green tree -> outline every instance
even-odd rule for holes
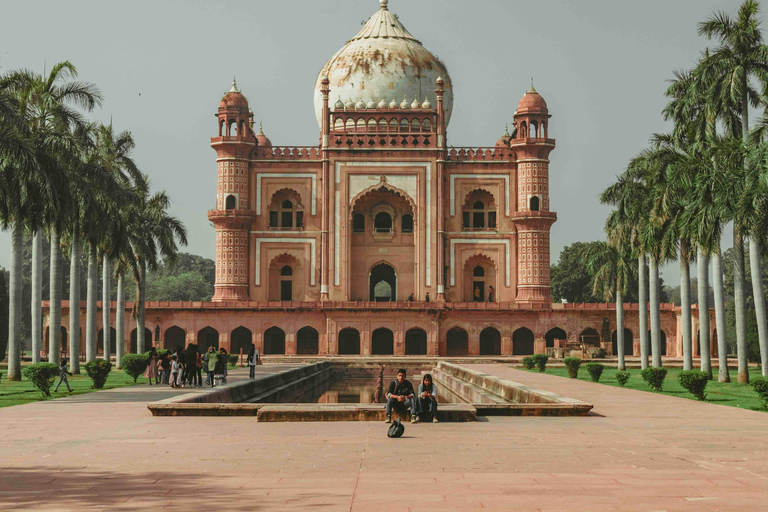
[[[159,301],[210,301],[213,295],[212,287],[199,272],[189,272],[178,275],[150,276],[147,280],[147,296],[148,300]]]

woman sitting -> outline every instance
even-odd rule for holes
[[[419,415],[421,415],[428,410],[433,419],[432,418],[433,423],[438,423],[437,412],[437,387],[433,382],[431,374],[425,374],[422,382],[419,386],[417,396],[418,398],[417,403]]]

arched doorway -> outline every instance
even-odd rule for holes
[[[479,345],[480,355],[501,355],[501,336],[499,331],[493,327],[489,327],[480,332]]]
[[[137,329],[133,329],[131,332],[131,337],[130,341],[131,353],[137,353],[138,348],[137,341]],[[145,341],[146,349],[149,350],[149,348],[153,346],[153,338],[152,331],[145,327]]]
[[[446,356],[468,356],[468,335],[466,331],[459,327],[453,327],[446,335]]]
[[[546,347],[551,348],[555,347],[555,340],[567,340],[567,334],[562,328],[556,327],[549,330],[545,335]]]
[[[407,330],[405,337],[405,355],[427,355],[427,334],[423,329],[417,328]]]
[[[584,344],[585,346],[598,347],[600,346],[601,339],[600,335],[596,329],[590,328],[585,328],[579,336],[579,342]]]
[[[66,328],[62,325],[60,328],[61,335],[60,354],[65,356],[69,354],[68,345],[68,336]],[[46,349],[50,352],[50,328],[46,327],[45,331]]]
[[[534,352],[534,335],[532,331],[526,328],[520,328],[513,333],[513,355],[532,355]]]
[[[394,339],[393,332],[386,328],[380,328],[373,331],[372,338],[372,355],[394,355]]]
[[[397,301],[396,273],[394,268],[388,264],[384,263],[376,264],[371,270],[369,281],[370,301]]]
[[[317,355],[319,352],[319,336],[318,331],[311,327],[307,326],[297,331],[297,354],[302,355]]]
[[[207,352],[209,347],[213,346],[217,351],[219,348],[219,332],[215,329],[209,326],[204,328],[198,333],[197,340],[198,351],[202,353]]]
[[[180,347],[184,348],[186,340],[186,334],[184,330],[177,326],[173,326],[165,331],[163,343],[163,348],[171,350],[174,350]]]
[[[242,354],[247,354],[249,351],[253,342],[252,332],[248,329],[242,326],[241,326],[232,331],[231,336],[231,344],[230,342],[231,353],[236,354],[240,354],[242,349]]]
[[[345,328],[340,331],[338,335],[338,355],[360,355],[360,336],[358,331],[353,328]]]
[[[97,345],[97,354],[104,354],[104,332],[103,328],[98,330]],[[116,331],[114,327],[110,327],[110,354],[115,354],[116,338]]]
[[[624,355],[626,356],[633,355],[633,334],[629,329],[625,328],[623,329],[624,337]],[[618,330],[614,330],[612,334],[612,340],[613,354],[618,356],[617,335]]]
[[[271,327],[264,332],[264,355],[285,354],[285,334],[283,330],[277,327]]]

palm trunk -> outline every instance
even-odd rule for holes
[[[681,249],[680,254],[681,278],[681,306],[682,328],[682,336],[684,364],[684,370],[690,370],[693,368],[692,355],[692,331],[691,308],[690,285],[690,263],[687,251]]]
[[[621,287],[617,278],[616,289],[616,318],[617,340],[618,370],[626,370],[625,360],[624,335],[624,322],[623,297]]]
[[[62,260],[59,233],[53,228],[50,237],[50,276],[49,339],[48,361],[58,365],[60,361],[61,343],[61,304],[62,270]],[[74,357],[80,357],[78,352]]]
[[[97,344],[97,304],[98,294],[97,290],[98,284],[98,259],[97,248],[95,244],[91,242],[88,246],[89,255],[88,260],[87,293],[86,334],[86,362],[90,362],[96,360]]]
[[[721,257],[719,249],[712,255],[713,273],[713,280],[715,304],[716,328],[718,343],[718,349],[719,365],[718,378],[719,382],[730,382],[728,367],[728,349],[726,333],[726,323],[723,278]]]
[[[121,369],[121,360],[123,356],[125,347],[125,319],[124,296],[124,277],[121,273],[118,277],[117,286],[116,317],[116,323],[115,327],[116,331],[116,368]]]
[[[38,229],[33,236],[32,251],[32,271],[31,310],[31,324],[32,363],[36,363],[40,362],[40,352],[42,348],[42,277],[42,231]]]
[[[9,295],[9,326],[8,349],[8,372],[7,379],[13,381],[21,381],[21,340],[22,306],[23,239],[24,227],[22,223],[17,220],[14,224],[12,229]],[[0,357],[5,355],[0,353]]]
[[[699,330],[700,369],[708,374],[710,381],[712,378],[710,348],[710,330],[708,296],[709,287],[708,278],[709,258],[699,247],[698,254],[697,272],[698,276],[698,296]]]
[[[651,258],[649,273],[649,291],[651,336],[652,354],[652,367],[662,367],[662,362],[661,358],[660,321],[659,286],[659,279],[658,262]]]
[[[76,226],[73,232],[70,266],[69,319],[69,328],[71,353],[80,355],[80,319],[81,301],[80,293],[81,271],[81,257],[82,243],[80,239],[79,227]],[[74,357],[71,361],[71,370],[73,374],[80,374],[79,357]]]
[[[139,261],[140,267],[140,282],[138,283],[139,295],[137,298],[138,302],[137,323],[137,347],[138,353],[143,353],[148,350],[145,344],[145,310],[144,305],[146,289],[145,283],[146,279],[146,263],[143,259]]]
[[[648,314],[647,293],[645,280],[646,268],[646,257],[643,252],[638,258],[638,283],[639,317],[641,368],[644,369],[648,367]]]
[[[744,252],[742,235],[734,223],[733,236],[733,243],[734,263],[733,267],[734,281],[734,301],[736,321],[737,354],[738,362],[738,383],[749,383],[747,356],[746,313],[744,278]]]
[[[759,242],[756,238],[749,238],[749,244],[750,264],[753,294],[761,359],[762,376],[768,376],[768,326],[766,323],[766,317],[765,298],[762,287],[762,273],[761,254]]]
[[[105,252],[103,256],[102,275],[103,284],[102,295],[102,319],[103,341],[103,358],[109,362],[111,359],[111,301],[110,292],[111,264],[108,256]]]

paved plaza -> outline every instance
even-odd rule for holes
[[[768,416],[761,413],[527,372],[496,364],[465,366],[595,404],[592,415],[585,417],[489,417],[475,423],[407,424],[404,439],[387,439],[385,424],[375,422],[258,423],[250,417],[151,417],[145,403],[167,397],[169,390],[162,387],[126,388],[2,409],[0,428],[0,510],[156,510],[160,509],[376,511],[469,510],[527,511],[764,511],[768,505]],[[233,377],[242,379],[244,370],[236,370]],[[259,371],[273,371],[266,364]]]

